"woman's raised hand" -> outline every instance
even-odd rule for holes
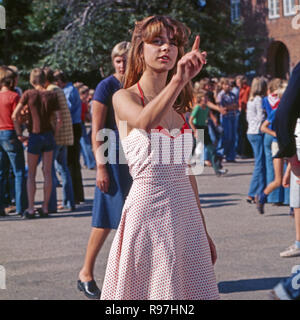
[[[203,67],[206,63],[206,59],[207,53],[205,52],[201,52],[199,51],[200,43],[200,35],[196,36],[196,37],[191,51],[186,54],[178,61],[176,77],[185,83],[189,82],[192,79],[201,71]]]

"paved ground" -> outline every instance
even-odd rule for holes
[[[205,168],[204,173],[197,178],[201,202],[209,231],[216,244],[218,252],[218,259],[215,269],[222,299],[229,300],[261,300],[268,299],[268,292],[279,280],[290,274],[293,265],[300,264],[300,258],[283,259],[279,257],[279,252],[291,244],[294,239],[294,228],[293,219],[288,216],[289,207],[275,207],[267,204],[266,213],[263,217],[257,213],[254,205],[247,204],[245,200],[253,168],[253,160],[241,160],[234,164],[224,164],[229,170],[229,174],[225,177],[219,178],[215,177],[211,168]],[[31,299],[50,299],[65,300],[86,298],[76,290],[77,275],[83,261],[86,246],[90,231],[91,209],[93,195],[95,171],[83,170],[86,203],[79,206],[76,212],[61,212],[46,219],[22,220],[13,214],[5,218],[0,218],[0,263],[6,270],[6,289],[0,289],[0,300]],[[97,261],[95,275],[98,285],[102,285],[108,253],[114,233],[111,233]],[[41,173],[39,169],[38,180],[38,200],[42,195],[42,182]],[[61,198],[61,189],[58,189],[58,197]]]

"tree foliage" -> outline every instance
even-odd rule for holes
[[[168,15],[185,23],[191,30],[191,44],[196,34],[201,34],[201,49],[208,51],[208,64],[205,69],[208,75],[215,76],[245,72],[254,66],[243,63],[246,59],[250,60],[251,53],[245,51],[248,45],[242,29],[242,23],[234,24],[230,23],[230,10],[229,1],[218,0],[207,2],[206,8],[201,8],[198,0],[151,0],[43,0],[18,0],[18,6],[15,0],[3,1],[12,8],[5,8],[12,13],[13,21],[8,21],[9,28],[7,37],[14,37],[14,41],[5,39],[9,49],[2,50],[0,57],[5,62],[10,59],[11,63],[18,64],[27,69],[37,66],[46,65],[64,70],[71,75],[89,75],[98,73],[99,67],[105,77],[112,71],[111,67],[110,54],[112,47],[117,43],[124,40],[130,41],[131,34],[135,21],[150,15]],[[24,5],[26,11],[19,11],[20,3]],[[15,21],[19,21],[18,27],[15,29]]]

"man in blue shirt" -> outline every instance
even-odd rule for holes
[[[82,180],[80,161],[80,140],[82,132],[81,121],[81,112],[82,110],[80,96],[78,90],[74,87],[72,83],[68,81],[66,76],[63,71],[57,70],[54,74],[55,80],[57,85],[64,91],[66,98],[68,106],[70,110],[72,120],[74,137],[74,144],[68,147],[68,158],[67,160],[69,169],[72,179],[74,194],[75,203],[84,202],[84,194]]]

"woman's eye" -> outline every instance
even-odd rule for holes
[[[153,44],[160,45],[162,44],[162,40],[160,39],[154,39],[153,42]]]

